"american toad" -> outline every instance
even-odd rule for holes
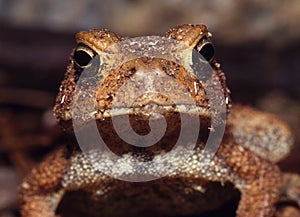
[[[180,50],[176,45],[166,50],[161,44],[162,37],[148,44],[171,58],[175,56],[182,59],[183,64],[158,56],[129,56],[144,49],[137,43],[131,40],[127,49],[133,51],[128,53],[116,44],[128,40],[108,30],[93,30],[86,32],[79,32],[76,36],[77,46],[71,53],[70,62],[58,94],[54,111],[58,122],[68,131],[73,132],[76,120],[89,120],[94,118],[102,138],[108,146],[127,166],[136,159],[140,162],[151,162],[171,151],[180,134],[181,125],[191,125],[193,118],[188,119],[188,123],[181,120],[180,112],[188,117],[196,114],[200,119],[200,126],[191,126],[197,129],[196,144],[187,158],[176,157],[178,167],[164,176],[157,178],[145,177],[146,182],[131,182],[113,177],[128,172],[131,168],[124,167],[117,169],[98,149],[83,153],[76,140],[52,153],[29,174],[23,181],[20,188],[20,194],[23,217],[87,216],[183,216],[200,214],[216,209],[225,204],[235,197],[241,197],[235,215],[239,217],[266,217],[273,216],[276,204],[282,195],[299,203],[299,194],[287,193],[294,185],[286,188],[290,175],[284,175],[275,163],[287,155],[292,144],[292,136],[287,126],[276,117],[244,106],[231,104],[230,92],[226,85],[226,78],[214,56],[214,51],[210,34],[205,25],[184,25],[170,29],[164,38],[178,43],[178,47],[184,45],[186,49]],[[147,135],[152,129],[149,117],[158,112],[163,115],[167,125],[164,137],[153,146],[138,147],[130,145],[118,136],[112,124],[113,118],[128,115],[131,128],[140,135]],[[216,153],[204,151],[204,145],[209,139],[210,133],[218,130],[223,124],[228,113],[223,136],[220,141],[214,139],[212,144],[222,142],[216,149]],[[211,69],[211,75],[199,80],[195,74],[188,72],[187,67],[197,66],[201,62],[208,64]],[[209,98],[206,88],[212,87],[211,92],[218,90],[222,92],[221,101],[213,95]],[[136,91],[136,87],[154,89],[153,93],[146,92],[142,94]],[[189,101],[185,101],[184,94],[188,94],[195,103],[193,109]],[[85,70],[87,77],[93,77],[90,83],[80,78]],[[213,104],[223,106],[223,112],[217,114]],[[85,128],[85,122],[81,122],[75,132],[82,132]],[[79,80],[88,91],[76,90]],[[159,115],[151,119],[160,126],[162,117]],[[120,91],[124,84],[129,82],[133,84],[124,91]],[[147,174],[156,173],[160,170],[152,167]],[[88,104],[93,104],[94,112],[87,111]],[[128,125],[122,125],[121,130],[126,132]],[[81,117],[80,111],[91,116]],[[200,58],[195,57],[193,52],[200,53]],[[163,94],[167,89],[170,97]],[[296,174],[293,179],[299,180]],[[74,109],[78,109],[75,116]],[[211,82],[210,78],[216,79]],[[100,167],[94,165],[98,163]]]

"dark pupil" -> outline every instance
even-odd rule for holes
[[[209,44],[205,44],[199,52],[207,61],[209,61],[213,58],[214,54],[214,48],[212,44],[208,43]]]
[[[83,67],[88,65],[90,62],[92,58],[87,52],[80,50],[81,51],[76,51],[74,55],[74,58],[76,62],[78,65]]]

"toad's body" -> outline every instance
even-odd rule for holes
[[[76,143],[71,148],[63,147],[49,156],[25,178],[21,186],[22,217],[55,217],[58,213],[64,216],[182,216],[203,213],[218,208],[240,193],[241,197],[236,214],[240,217],[267,217],[273,215],[275,203],[279,200],[283,187],[283,175],[275,163],[287,155],[292,143],[291,134],[287,127],[274,116],[236,105],[231,106],[229,92],[225,82],[225,77],[214,57],[210,39],[210,34],[204,25],[185,25],[172,29],[167,33],[166,38],[182,41],[190,50],[194,48],[207,59],[213,70],[212,75],[219,83],[224,96],[225,112],[230,110],[223,139],[215,157],[210,157],[202,151],[211,128],[211,120],[212,108],[204,90],[205,82],[200,82],[181,65],[159,57],[143,57],[130,60],[106,73],[101,74],[101,81],[89,91],[96,93],[94,102],[97,108],[95,115],[99,129],[104,140],[113,151],[130,163],[133,155],[145,161],[155,159],[156,155],[170,151],[176,142],[180,128],[180,118],[177,112],[191,113],[187,103],[174,107],[174,101],[182,97],[178,86],[163,79],[170,77],[183,87],[196,103],[197,115],[202,122],[196,147],[190,157],[186,159],[172,172],[161,178],[147,182],[127,182],[112,178],[93,167],[87,156],[82,153]],[[57,98],[54,110],[59,123],[68,129],[72,128],[72,104],[75,99],[75,86],[83,69],[101,73],[101,65],[107,61],[101,55],[108,47],[124,39],[107,30],[95,30],[77,34],[78,47],[72,52],[71,60]],[[111,119],[115,116],[130,115],[132,128],[137,132],[144,135],[149,133],[148,119],[150,114],[159,110],[165,116],[168,126],[165,137],[153,147],[139,149],[133,148],[118,137],[112,130]],[[127,81],[136,82],[141,86],[149,86],[161,91],[168,89],[173,95],[173,101],[162,95],[146,94],[142,96],[134,90],[130,90],[117,99],[117,92]],[[112,111],[114,100],[118,100],[122,108],[114,115]],[[98,54],[100,59],[90,62],[85,60],[94,57]],[[84,107],[88,102],[80,99],[78,106]],[[130,97],[136,99],[135,104],[128,104]],[[223,124],[223,120],[217,120],[215,127]],[[103,158],[100,164],[107,161]],[[104,154],[95,152],[99,156]]]

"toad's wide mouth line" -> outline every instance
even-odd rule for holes
[[[74,112],[68,111],[65,116],[65,121],[71,120],[71,119],[82,122],[87,121],[91,121],[91,119],[100,120],[106,118],[110,118],[118,116],[127,115],[142,115],[148,117],[152,116],[153,119],[162,117],[155,114],[165,115],[174,113],[189,114],[194,116],[196,115],[200,117],[207,118],[211,117],[211,111],[206,107],[201,106],[197,105],[189,105],[185,104],[177,105],[166,105],[148,104],[150,105],[131,107],[115,107],[108,109],[99,110],[95,110],[90,112],[86,111],[87,112],[76,113],[74,108],[73,111]]]
[[[117,116],[124,115],[133,115],[142,114],[146,116],[154,115],[153,116],[154,120],[155,118],[155,114],[181,113],[195,115],[202,115],[206,117],[210,116],[210,113],[208,109],[203,107],[191,105],[186,105],[164,106],[158,105],[150,104],[152,105],[148,105],[141,107],[133,107],[129,108],[123,107],[116,107],[111,109],[107,109],[102,112],[101,111],[96,113],[95,116],[96,119],[105,117],[104,118]]]

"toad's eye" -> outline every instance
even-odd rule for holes
[[[74,54],[74,58],[75,62],[79,67],[84,68],[88,67],[90,65],[92,58],[93,60],[94,55],[93,51],[85,47],[79,47],[75,50]]]
[[[210,62],[213,59],[214,55],[214,48],[213,44],[209,41],[203,40],[205,41],[202,41],[198,44],[196,48],[201,55],[208,61]]]

